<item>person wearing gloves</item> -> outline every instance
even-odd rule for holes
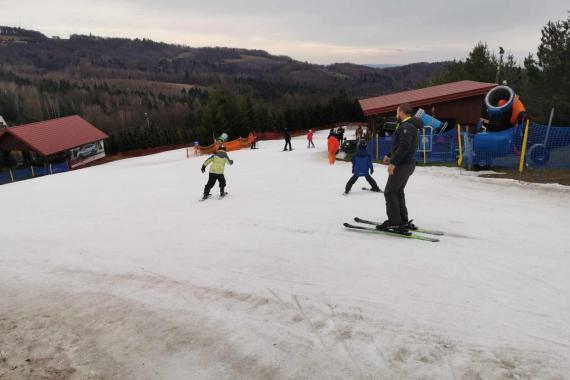
[[[226,182],[224,174],[225,164],[233,165],[233,160],[230,159],[226,152],[225,146],[223,144],[218,147],[217,151],[204,162],[201,168],[202,173],[205,173],[207,166],[211,164],[209,175],[209,179],[204,189],[203,199],[207,199],[210,195],[210,191],[218,180],[220,190],[220,197],[223,197],[228,194],[225,192]]]
[[[365,177],[371,187],[370,191],[377,192],[381,192],[381,190],[371,175],[374,171],[372,159],[370,155],[366,150],[367,146],[366,140],[361,139],[358,143],[357,151],[352,160],[352,171],[353,175],[346,184],[344,195],[347,195],[350,191],[352,187],[359,177]]]

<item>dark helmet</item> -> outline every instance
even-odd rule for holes
[[[366,149],[367,147],[367,141],[364,139],[360,139],[358,142],[358,148],[361,149]]]

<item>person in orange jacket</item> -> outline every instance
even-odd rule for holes
[[[336,136],[332,135],[331,134],[328,138],[328,154],[329,164],[332,165],[335,163],[336,159],[336,155],[339,149],[340,145],[340,143]]]

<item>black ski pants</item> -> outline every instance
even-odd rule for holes
[[[291,140],[286,140],[285,142],[285,146],[283,150],[286,151],[287,149],[288,146],[290,151],[292,150]]]
[[[349,180],[346,185],[345,190],[345,192],[349,192],[356,181],[358,180],[359,176],[355,175],[353,175]],[[370,185],[373,190],[375,190],[379,189],[378,185],[374,179],[369,175],[366,175],[365,178]]]
[[[391,224],[398,225],[408,221],[408,213],[406,205],[404,190],[407,184],[409,178],[413,173],[415,169],[415,163],[396,166],[395,170],[393,175],[388,176],[387,184],[384,190],[384,195],[386,203],[386,209],[388,220]]]
[[[221,174],[209,173],[209,179],[204,189],[204,195],[206,195],[210,194],[210,191],[214,186],[217,180],[219,183],[220,190],[220,194],[224,194],[224,189],[226,185],[226,181],[224,175],[225,174]]]

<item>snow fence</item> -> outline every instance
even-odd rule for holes
[[[518,168],[521,161],[521,154],[523,150],[525,127],[521,125],[499,132],[484,132],[476,134],[469,133],[459,126],[455,129],[439,134],[431,134],[429,127],[420,131],[420,135],[416,158],[419,163],[432,164],[458,164],[467,168]],[[559,168],[570,169],[570,127],[550,127],[539,124],[529,124],[524,161],[525,167],[536,168]],[[392,136],[384,136],[371,141],[368,146],[369,153],[379,161],[390,151],[392,144]]]
[[[69,170],[69,166],[67,162],[62,162],[64,163],[45,165],[47,166],[33,166],[14,169],[5,169],[0,172],[0,185],[32,178],[65,172]]]

